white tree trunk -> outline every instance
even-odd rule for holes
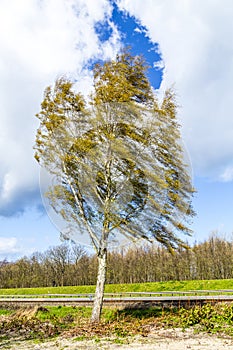
[[[100,320],[103,302],[104,290],[106,276],[107,258],[107,251],[105,248],[102,253],[98,255],[98,273],[96,287],[94,302],[91,319],[92,324],[93,323],[98,323]]]

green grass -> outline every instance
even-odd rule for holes
[[[135,292],[146,292],[169,291],[177,291],[200,290],[208,290],[229,289],[233,289],[233,279],[225,279],[223,280],[204,280],[182,281],[155,282],[149,283],[120,284],[112,284],[106,285],[105,290],[106,293],[112,293]],[[4,289],[0,289],[0,295],[19,295],[48,294],[86,294],[95,292],[95,286],[67,286],[63,287],[54,287],[32,288],[24,288]]]
[[[90,318],[92,308],[90,307],[73,307],[63,306],[49,307],[49,306],[45,308],[39,308],[36,315],[41,321],[50,320],[50,321],[57,320],[62,321],[60,320],[73,320],[76,318]]]
[[[5,315],[9,315],[13,313],[13,310],[7,309],[0,309],[0,316]]]
[[[70,286],[64,287],[49,287],[29,288],[18,288],[0,289],[0,295],[25,295],[44,294],[67,294],[94,293],[95,289],[95,286]]]
[[[81,341],[85,339],[91,339],[96,342],[104,339],[109,340],[118,344],[123,344],[130,336],[140,335],[145,337],[149,334],[151,329],[166,328],[180,328],[184,329],[190,327],[199,332],[203,331],[211,333],[225,334],[233,336],[233,305],[228,305],[223,303],[214,305],[207,304],[187,309],[181,308],[169,308],[153,307],[146,309],[125,309],[121,310],[104,308],[100,324],[90,324],[91,307],[68,307],[62,306],[58,307],[36,308],[24,310],[17,310],[8,317],[0,320],[0,344],[3,340],[20,337],[23,339],[39,339],[42,341],[48,338],[53,338],[59,335],[75,337],[76,341]]]
[[[117,340],[130,336],[140,334],[146,336],[151,326],[174,328],[176,327],[184,329],[192,326],[197,331],[203,331],[211,333],[224,333],[233,336],[233,305],[229,305],[222,303],[214,305],[208,304],[187,309],[181,308],[169,308],[153,307],[146,309],[125,309],[121,310],[104,308],[103,311],[100,324],[92,326],[89,322],[89,318],[91,314],[91,308],[77,307],[49,307],[47,311],[39,311],[35,316],[44,322],[48,321],[54,324],[59,324],[62,329],[75,329],[75,335],[78,335],[77,340],[83,340],[85,338],[99,339],[102,337],[116,337]]]

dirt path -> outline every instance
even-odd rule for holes
[[[180,330],[156,330],[155,332],[151,332],[148,337],[138,337],[130,338],[127,340],[118,340],[118,342],[124,342],[124,344],[116,343],[116,340],[112,339],[98,341],[100,339],[84,341],[79,341],[74,338],[69,339],[60,337],[55,340],[37,344],[31,341],[11,341],[0,344],[0,349],[17,350],[66,350],[108,350],[106,349],[115,350],[194,350],[233,350],[233,338],[216,336],[202,333],[198,334],[194,334],[192,330],[188,330],[184,332]]]

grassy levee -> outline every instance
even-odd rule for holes
[[[105,290],[106,293],[112,293],[135,292],[148,292],[171,291],[179,291],[202,290],[216,290],[233,289],[233,279],[226,279],[224,280],[203,280],[181,281],[156,282],[146,283],[120,284],[110,284],[106,285]],[[54,287],[32,288],[18,288],[0,289],[0,295],[22,295],[45,294],[86,294],[95,292],[95,286],[92,285],[88,286],[74,286]]]

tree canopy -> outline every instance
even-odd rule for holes
[[[157,240],[171,251],[179,246],[186,246],[179,233],[191,234],[185,220],[194,215],[191,205],[193,190],[190,177],[184,160],[179,127],[176,117],[177,107],[173,90],[166,91],[162,104],[158,102],[146,75],[146,65],[142,57],[132,56],[127,52],[123,52],[113,60],[94,67],[94,91],[87,102],[81,94],[75,91],[75,83],[63,77],[57,80],[54,86],[46,88],[40,112],[36,115],[40,121],[35,144],[35,158],[52,174],[56,177],[56,183],[47,194],[53,209],[62,216],[70,226],[70,239],[78,233],[88,234],[99,259],[99,268],[97,286],[96,305],[100,306],[98,312],[94,308],[92,320],[98,321],[101,309],[106,268],[106,259],[108,246],[119,234],[129,239]]]

